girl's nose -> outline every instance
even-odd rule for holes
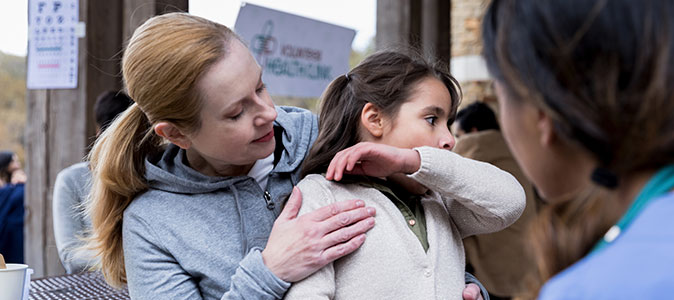
[[[439,141],[439,148],[447,150],[452,150],[455,145],[455,139],[451,132],[450,133],[448,129],[447,132],[443,134]]]

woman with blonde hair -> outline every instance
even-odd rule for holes
[[[261,70],[246,47],[233,32],[223,25],[183,13],[172,13],[151,18],[135,31],[125,51],[122,64],[124,82],[129,95],[135,102],[96,141],[90,157],[93,173],[92,189],[88,206],[93,228],[89,246],[98,252],[101,268],[108,282],[115,286],[127,284],[132,298],[137,299],[270,299],[282,297],[291,283],[307,276],[328,263],[357,249],[365,239],[364,233],[374,225],[374,209],[366,207],[361,200],[344,201],[296,218],[302,199],[296,192],[284,203],[299,180],[299,166],[316,136],[317,118],[309,112],[298,108],[275,107],[262,81]]]

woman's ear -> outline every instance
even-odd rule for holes
[[[556,139],[557,138],[553,122],[549,115],[542,110],[538,109],[538,119],[537,124],[541,146],[548,147],[552,146]]]
[[[177,127],[172,124],[168,122],[158,122],[153,128],[156,134],[164,138],[183,149],[187,149],[191,146],[191,142],[189,138],[180,131]]]
[[[382,113],[379,108],[375,105],[369,102],[365,104],[362,110],[360,119],[362,127],[365,129],[375,138],[381,138],[383,134],[384,130],[384,121]]]

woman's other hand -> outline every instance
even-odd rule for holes
[[[484,299],[481,293],[479,286],[473,283],[468,283],[470,284],[467,284],[462,294],[463,299],[466,300],[484,300]]]
[[[375,208],[365,207],[363,200],[350,200],[338,202],[321,208],[315,211],[297,217],[302,201],[301,192],[295,187],[283,210],[275,222],[266,247],[261,253],[265,264],[273,273],[281,279],[288,282],[295,282],[305,278],[329,263],[354,251],[363,244],[366,232],[374,226]]]
[[[349,174],[364,175],[376,177],[386,177],[396,173],[410,174],[416,172],[420,167],[421,163],[421,159],[417,151],[410,149],[404,149],[386,145],[369,142],[362,142],[336,153],[330,164],[326,173],[326,179],[338,181],[342,179],[343,174]]]

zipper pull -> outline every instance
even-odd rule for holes
[[[265,190],[264,194],[264,198],[266,202],[266,205],[269,210],[274,210],[275,206],[275,204],[276,203],[272,202],[271,194],[267,191]]]

